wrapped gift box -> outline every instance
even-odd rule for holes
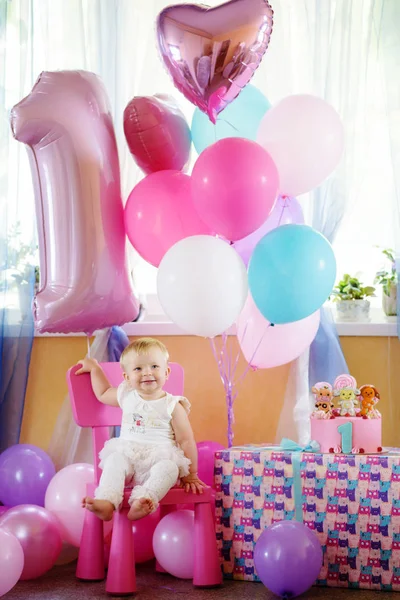
[[[316,584],[328,586],[400,591],[400,450],[391,449],[379,455],[340,455],[299,452],[287,452],[269,447],[245,446],[217,452],[215,456],[216,510],[216,533],[224,577],[241,580],[258,581],[253,558],[254,547],[261,532],[274,522],[297,517],[316,533],[323,548],[324,562]]]

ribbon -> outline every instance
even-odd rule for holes
[[[314,453],[320,451],[320,446],[318,442],[312,439],[307,445],[302,446],[287,438],[282,438],[280,445],[270,446],[244,446],[243,449],[255,449],[259,451],[265,451],[265,450],[278,452],[282,451],[291,453],[293,472],[293,493],[295,508],[295,519],[299,522],[303,522],[302,492],[301,473],[301,456],[303,452],[308,453]]]
[[[303,522],[302,492],[301,477],[301,456],[303,452],[317,452],[320,450],[320,446],[318,442],[312,439],[306,446],[301,446],[295,442],[287,438],[282,438],[279,448],[287,452],[292,452],[293,482],[294,497],[295,511],[295,519],[299,522]]]

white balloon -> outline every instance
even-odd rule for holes
[[[243,307],[247,296],[248,286],[246,268],[241,258],[232,247],[220,239],[205,235],[199,235],[186,238],[178,242],[167,251],[159,266],[157,278],[157,287],[159,300],[165,312],[172,321],[188,333],[206,337],[211,337],[221,334],[233,324]]]

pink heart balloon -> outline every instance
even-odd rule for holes
[[[142,170],[147,174],[163,170],[182,170],[188,162],[190,154],[191,136],[189,127],[183,114],[172,97],[162,94],[151,97],[134,97],[127,105],[124,112],[124,131],[130,152]]]
[[[157,31],[160,50],[166,66],[172,76],[175,86],[194,104],[209,116],[210,120],[215,123],[217,116],[240,92],[250,80],[260,63],[269,43],[273,22],[273,11],[267,0],[233,0],[215,8],[186,4],[167,7],[158,16]]]

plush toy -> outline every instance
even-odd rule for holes
[[[334,418],[332,413],[333,407],[333,392],[331,384],[324,382],[317,382],[312,388],[312,392],[315,398],[315,409],[312,414],[315,418],[323,419],[327,419]]]
[[[348,374],[344,374],[337,377],[334,383],[334,396],[339,398],[338,402],[340,409],[339,416],[356,416],[356,411],[355,407],[358,403],[357,397],[360,393],[360,389],[357,389],[357,384],[355,378]]]
[[[361,408],[359,415],[360,416],[365,419],[370,418],[378,418],[381,416],[378,410],[375,409],[375,405],[377,404],[380,399],[380,395],[378,391],[372,384],[367,384],[360,387],[360,393],[359,397]]]

